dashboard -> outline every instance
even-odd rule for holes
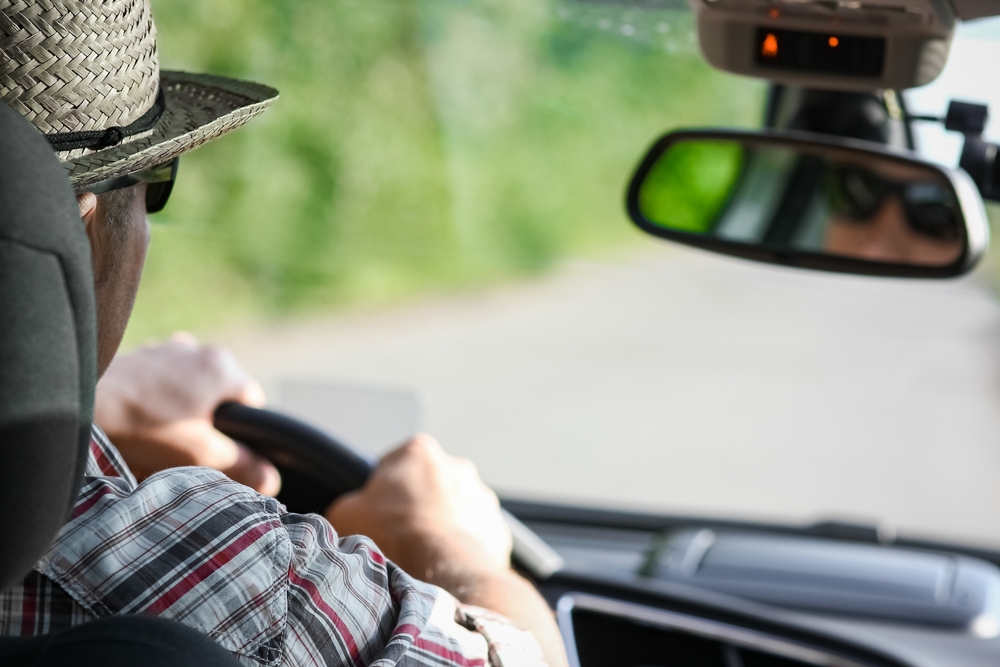
[[[1000,554],[968,547],[930,543],[879,534],[873,527],[833,524],[801,527],[614,512],[505,500],[505,507],[529,526],[566,561],[563,569],[537,586],[556,611],[573,667],[786,667],[810,665],[837,667],[983,667],[1000,663]]]

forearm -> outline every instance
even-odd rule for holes
[[[531,632],[542,648],[542,652],[549,667],[564,667],[566,663],[566,653],[555,617],[548,605],[531,584],[512,570],[504,575],[480,582],[471,587],[462,602],[492,610],[509,618],[516,625]]]
[[[551,609],[532,585],[512,570],[505,572],[468,578],[460,582],[433,582],[448,590],[463,603],[478,606],[506,616],[519,627],[532,633],[541,647],[547,664],[551,667],[564,667],[567,663],[561,636]]]

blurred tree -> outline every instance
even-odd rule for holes
[[[133,342],[181,327],[199,330],[293,313],[326,310],[352,303],[383,303],[430,290],[465,289],[503,278],[544,270],[560,257],[620,246],[634,238],[621,208],[623,186],[643,149],[658,134],[679,125],[756,125],[760,119],[763,85],[712,71],[697,54],[690,13],[665,1],[642,7],[559,0],[154,0],[162,67],[230,75],[268,83],[282,92],[272,109],[245,128],[184,158],[172,204],[157,218],[147,271],[128,340]]]

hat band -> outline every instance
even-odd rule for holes
[[[154,127],[165,109],[165,103],[162,87],[158,93],[153,106],[137,119],[128,125],[123,127],[115,126],[102,130],[48,134],[44,135],[55,151],[60,152],[81,149],[102,149],[117,145],[130,136],[146,132]]]

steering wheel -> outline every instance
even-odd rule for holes
[[[221,432],[242,443],[274,464],[282,476],[282,488],[277,497],[290,511],[298,513],[320,513],[335,499],[345,493],[361,488],[377,465],[377,459],[297,419],[275,412],[228,402],[216,409],[213,425]],[[500,509],[513,537],[512,562],[536,581],[547,579],[563,567],[563,559],[532,530],[507,511]]]

